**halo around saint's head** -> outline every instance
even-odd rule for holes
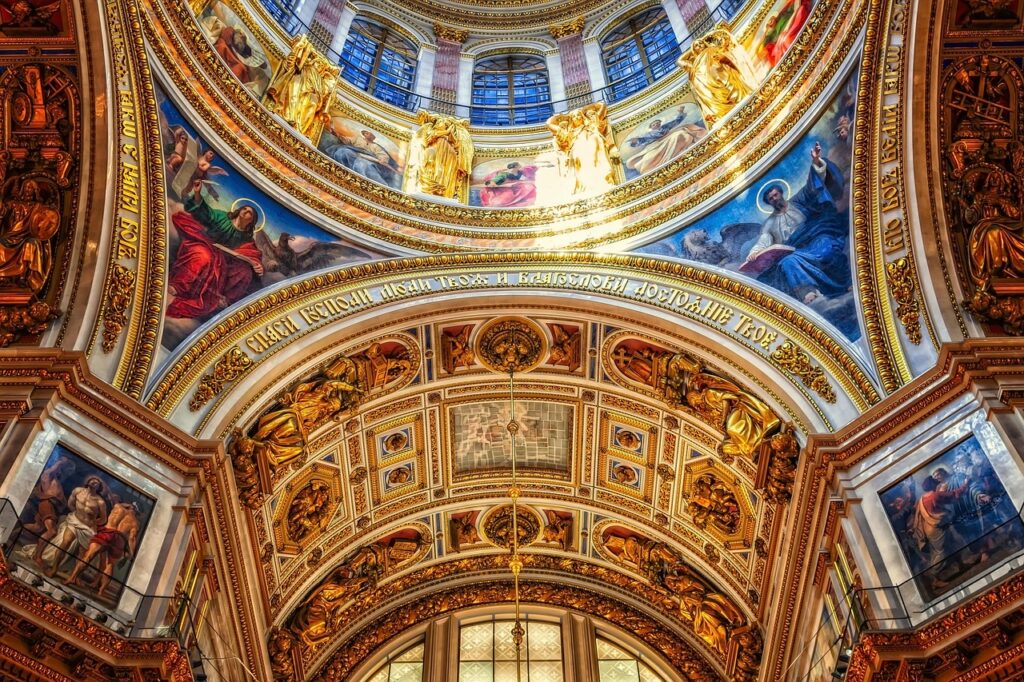
[[[786,180],[779,178],[766,181],[758,190],[756,196],[756,202],[758,210],[762,213],[769,214],[775,213],[773,209],[764,205],[762,198],[766,190],[774,186],[782,188],[785,200],[788,201],[792,193],[790,184]]]
[[[244,206],[248,206],[254,209],[257,214],[258,219],[253,228],[253,233],[260,231],[265,227],[266,220],[266,216],[265,212],[259,204],[254,200],[243,197],[235,200],[231,205],[231,213],[237,210]]]

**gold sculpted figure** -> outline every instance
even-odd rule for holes
[[[695,480],[687,500],[687,510],[690,514],[696,528],[705,529],[710,522],[726,534],[736,533],[740,520],[740,508],[736,497],[729,488],[712,474],[703,474]]]
[[[24,179],[19,183],[14,179],[7,184],[12,197],[0,203],[0,280],[25,289],[36,295],[43,289],[52,268],[52,254],[50,241],[59,230],[61,217],[55,206],[55,189],[50,182],[37,179]]]
[[[973,180],[979,186],[964,199],[963,214],[968,224],[972,226],[968,246],[972,278],[978,290],[986,290],[993,277],[1019,278],[1024,277],[1024,222],[1022,218],[1019,179],[997,167],[981,168],[979,172],[968,171],[965,175],[965,187]]]
[[[559,175],[563,183],[563,189],[572,194],[596,194],[614,187],[616,183],[614,164],[619,163],[620,155],[607,118],[607,107],[602,101],[573,111],[552,116],[546,123],[552,134]]]
[[[302,35],[293,40],[291,52],[281,65],[275,77],[268,88],[266,101],[269,109],[283,118],[299,132],[307,137],[311,136],[317,123],[325,121],[329,105],[337,87],[340,67],[330,64],[314,47],[306,36]]]
[[[666,588],[679,602],[680,616],[691,624],[695,633],[710,645],[723,654],[727,652],[730,635],[733,629],[746,623],[744,617],[727,596],[712,590],[667,544],[636,535],[624,537],[607,532],[602,539],[605,548],[615,554],[621,562],[630,565],[654,584]]]
[[[340,615],[349,602],[364,592],[376,586],[379,580],[413,557],[425,541],[417,532],[415,539],[393,539],[385,544],[381,541],[361,548],[321,582],[297,609],[290,620],[288,628],[306,647],[315,648],[329,639],[340,627]]]
[[[701,109],[706,124],[709,129],[719,120],[725,117],[745,98],[753,92],[754,79],[745,54],[727,29],[719,27],[694,42],[690,49],[679,58],[678,64],[688,74],[692,93]]]
[[[741,456],[754,457],[758,452],[766,437],[777,431],[781,423],[777,415],[763,402],[732,382],[709,372],[694,359],[683,353],[676,353],[668,360],[662,380],[662,394],[666,401],[673,405],[684,404],[722,427],[726,436],[719,451],[727,457]]]
[[[420,110],[417,118],[420,127],[412,139],[405,186],[406,192],[428,194],[467,203],[474,148],[468,128],[469,121]]]

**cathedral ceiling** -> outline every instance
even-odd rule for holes
[[[710,679],[736,667],[740,632],[754,632],[771,568],[770,549],[781,531],[780,504],[788,499],[796,458],[785,464],[767,442],[788,432],[785,420],[729,373],[680,350],[670,337],[632,331],[613,318],[599,319],[551,307],[525,308],[513,317],[480,309],[407,320],[336,345],[281,390],[254,397],[227,437],[240,499],[252,511],[251,542],[259,556],[263,597],[279,628],[293,638],[308,673],[350,648],[347,642],[381,614],[408,602],[409,624],[459,605],[506,600],[512,512],[508,492],[512,451],[505,425],[512,417],[508,376],[498,370],[511,338],[526,346],[530,368],[514,378],[519,478],[519,536],[526,558],[527,600],[601,612],[602,598],[641,619],[661,616],[684,645],[665,644],[663,653],[678,665],[685,661]],[[317,609],[335,601],[344,606],[343,633],[324,631]],[[366,561],[381,572],[370,585],[350,579]],[[455,579],[475,585],[461,597],[447,587]],[[322,597],[326,585],[346,596]]]

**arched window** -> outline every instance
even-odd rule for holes
[[[459,682],[493,682],[516,679],[516,651],[512,633],[514,622],[511,618],[493,618],[483,621],[460,626],[459,651]],[[524,682],[560,682],[563,678],[562,632],[560,623],[540,620],[525,616],[525,636],[520,655]]]
[[[300,0],[261,0],[261,3],[274,20],[288,33],[293,34],[298,26],[298,19],[295,13]]]
[[[416,105],[412,91],[417,63],[417,49],[412,42],[392,29],[364,19],[356,19],[352,24],[339,62],[342,67],[341,76],[357,87],[370,93],[379,99],[404,109],[411,109]]]
[[[405,650],[396,656],[389,657],[365,682],[420,682],[423,678],[424,656],[425,650],[422,642]]]
[[[550,84],[546,61],[541,57],[529,55],[507,55],[482,59],[475,64],[473,74],[471,123],[479,125],[502,126],[516,124],[529,124],[543,121],[552,115]]]
[[[640,660],[638,656],[628,652],[622,647],[598,636],[596,644],[599,672],[599,682],[664,682],[662,677],[655,673],[652,668]]]
[[[667,16],[661,7],[653,7],[633,15],[606,35],[601,42],[602,54],[609,83],[608,98],[612,101],[618,101],[640,90],[676,69],[676,60],[680,54],[678,42]]]

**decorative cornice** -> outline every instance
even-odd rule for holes
[[[566,23],[551,25],[548,30],[552,37],[559,40],[582,32],[585,25],[584,17],[581,16]]]

